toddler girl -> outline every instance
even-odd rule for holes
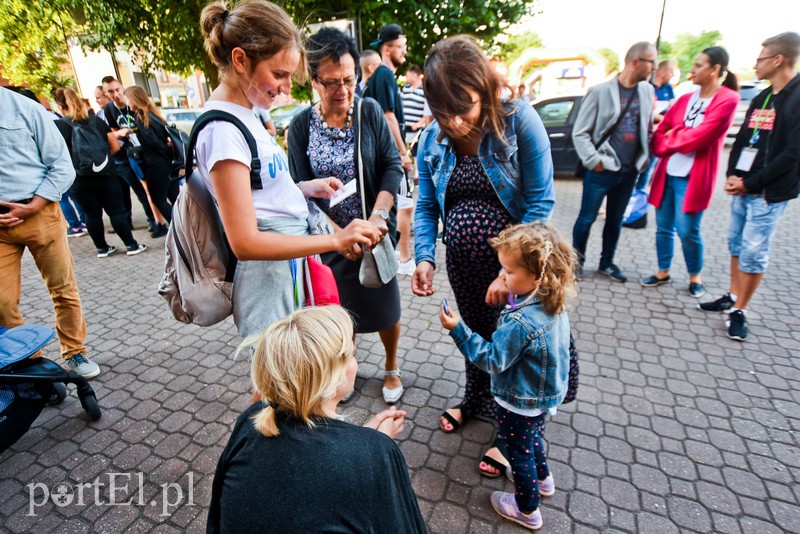
[[[471,331],[461,319],[443,305],[440,320],[467,359],[491,375],[491,391],[497,403],[498,437],[505,441],[516,493],[492,492],[491,499],[492,507],[502,516],[532,530],[540,529],[543,523],[539,507],[540,496],[552,496],[556,486],[547,466],[543,438],[545,416],[562,402],[567,392],[569,364],[569,342],[570,328],[565,306],[566,297],[573,292],[575,253],[554,226],[548,223],[537,222],[509,227],[489,242],[497,252],[502,269],[501,276],[510,292],[509,304],[501,314],[491,343]]]

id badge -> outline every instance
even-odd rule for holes
[[[127,137],[128,141],[130,142],[133,147],[137,147],[141,146],[141,143],[139,142],[137,134],[133,133],[129,133]]]
[[[741,171],[748,172],[751,170],[753,164],[758,153],[758,149],[751,147],[747,147],[742,149],[740,156],[736,165],[736,169]]]

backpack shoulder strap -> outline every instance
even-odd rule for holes
[[[186,162],[185,177],[188,180],[193,171],[195,160],[194,154],[198,136],[200,131],[209,123],[217,121],[228,122],[237,127],[243,135],[251,151],[250,179],[251,183],[251,189],[263,189],[261,178],[261,165],[258,153],[257,144],[255,138],[245,124],[238,118],[232,114],[219,110],[210,110],[201,114],[194,123],[188,145]]]

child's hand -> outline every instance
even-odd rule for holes
[[[460,317],[450,308],[450,315],[446,315],[444,308],[440,308],[440,313],[439,317],[442,325],[446,330],[450,331],[456,327],[460,321]]]

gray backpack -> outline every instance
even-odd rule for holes
[[[215,325],[232,314],[232,285],[237,260],[230,247],[214,200],[200,177],[191,178],[194,167],[194,151],[198,134],[206,124],[215,121],[231,122],[244,134],[252,155],[250,175],[252,189],[262,189],[260,174],[261,167],[255,139],[245,125],[234,115],[216,110],[211,110],[202,114],[194,124],[186,152],[185,184],[173,206],[172,219],[165,243],[165,263],[164,274],[157,291],[167,302],[173,315],[178,321],[204,326]]]

